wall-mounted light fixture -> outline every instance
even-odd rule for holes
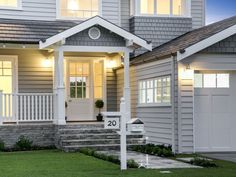
[[[187,64],[185,67],[181,68],[181,72],[180,70],[181,74],[180,72],[181,76],[181,79],[186,80],[192,80],[194,75],[194,71],[191,67],[190,64]]]
[[[52,62],[49,58],[45,58],[42,63],[43,67],[47,68],[52,66]]]
[[[106,65],[107,68],[112,68],[116,67],[116,62],[115,61],[111,59],[112,60],[107,60]]]
[[[75,0],[68,0],[67,8],[72,11],[76,11],[79,10],[79,5],[77,1]]]

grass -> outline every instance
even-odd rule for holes
[[[54,150],[49,151],[44,151],[22,152],[4,153],[0,153],[0,176],[3,177],[114,177],[155,177],[220,177],[236,177],[236,163],[227,162],[223,161],[215,161],[220,166],[219,168],[201,169],[183,169],[169,170],[173,173],[169,174],[161,174],[159,170],[133,169],[123,172],[119,171],[119,166],[105,161],[100,160],[78,153],[65,153],[60,151]]]

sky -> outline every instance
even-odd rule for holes
[[[206,23],[209,24],[214,22],[219,21],[228,17],[230,17],[236,15],[236,0],[206,0]]]

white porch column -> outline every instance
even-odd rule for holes
[[[3,101],[2,100],[3,96],[1,95],[3,95],[3,91],[1,89],[0,92],[0,125],[4,124],[3,123],[3,106],[2,105]]]
[[[124,94],[126,113],[127,120],[128,122],[131,118],[131,104],[130,87],[130,71],[129,73],[130,67],[130,53],[127,51],[125,51],[124,54]]]
[[[54,65],[55,73],[55,83],[54,81],[56,94],[55,109],[56,107],[55,114],[55,119],[57,119],[53,122],[59,125],[64,125],[66,124],[65,117],[65,95],[64,76],[64,57],[63,50],[57,49],[56,49],[54,53],[55,67]]]

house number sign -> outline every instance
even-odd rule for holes
[[[107,129],[119,129],[120,127],[120,118],[118,117],[106,117],[104,121],[104,128]]]

